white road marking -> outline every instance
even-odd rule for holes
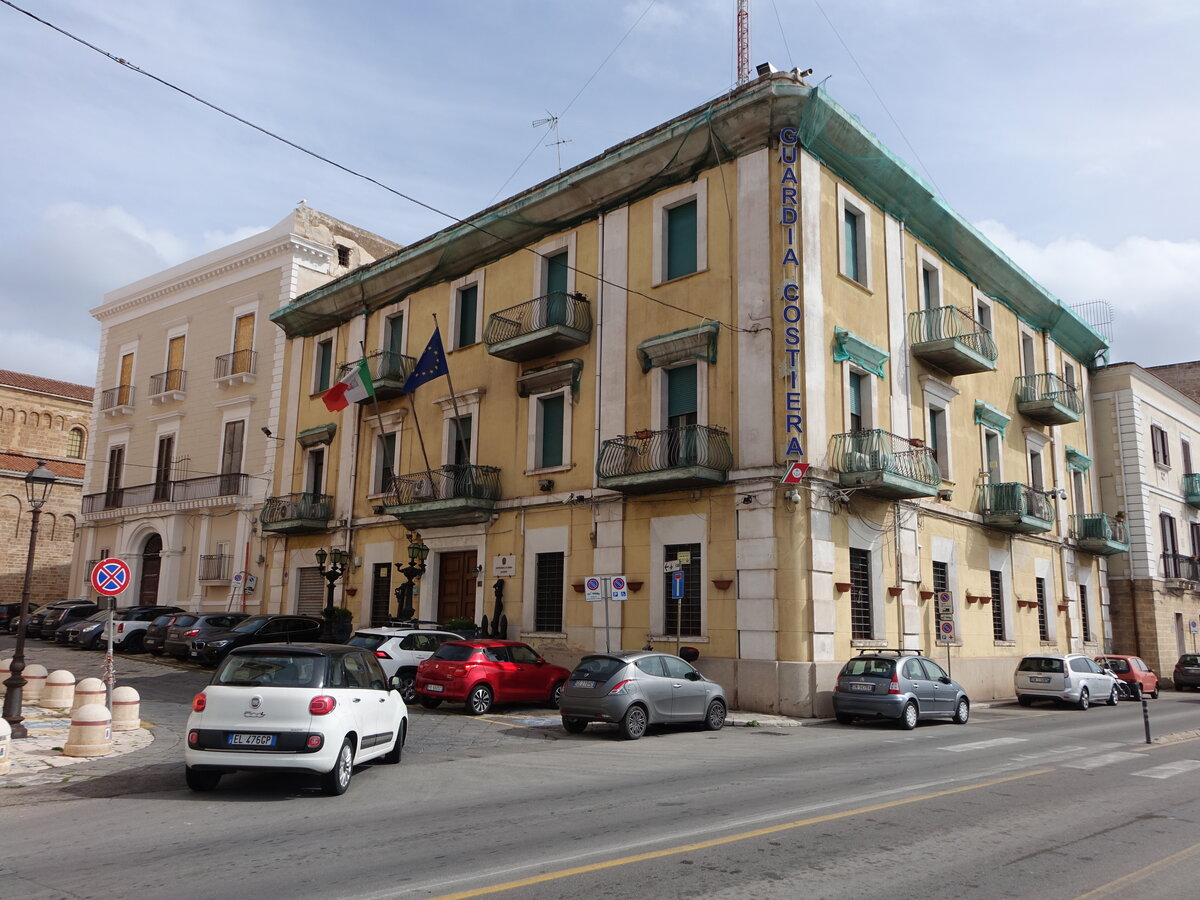
[[[1145,758],[1142,754],[1120,751],[1089,757],[1071,762],[1064,762],[1062,766],[1080,769],[1092,769],[1097,768],[1115,763],[1133,760],[1144,760]]]
[[[1160,779],[1168,778],[1200,768],[1200,760],[1180,760],[1175,762],[1163,764],[1152,768],[1132,773],[1133,775],[1138,776]]]
[[[950,752],[960,752],[974,750],[989,749],[995,747],[1026,742],[1028,739],[1007,737],[973,742],[943,747],[938,749]]]

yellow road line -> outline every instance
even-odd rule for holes
[[[975,784],[942,790],[921,795],[761,828],[723,837],[619,858],[587,865],[578,866],[499,884],[467,891],[444,895],[435,900],[459,900],[531,886],[578,875],[710,848],[800,828],[997,785],[1049,773],[1056,770],[1046,768]]]
[[[1190,847],[1157,861],[1079,896],[1075,900],[1086,900],[1086,898],[1096,898],[1113,894],[1117,890],[1139,881],[1163,868],[1184,860],[1190,856],[1200,854],[1200,842]]]

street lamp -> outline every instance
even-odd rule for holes
[[[416,613],[413,604],[414,581],[422,576],[426,569],[425,561],[430,551],[429,547],[422,542],[419,533],[408,533],[408,565],[402,567],[399,562],[395,563],[396,570],[407,580],[394,590],[397,600],[397,619],[402,620],[412,619]]]
[[[30,586],[39,520],[42,508],[49,496],[56,479],[43,460],[39,460],[37,465],[25,478],[27,500],[32,510],[29,545],[19,610],[16,644],[13,658],[10,663],[10,677],[5,681],[6,693],[3,709],[3,717],[10,725],[12,739],[19,739],[29,736],[21,715],[23,686],[27,683],[22,674],[26,667],[24,654],[26,622],[29,612]]]
[[[334,548],[328,553],[322,548],[316,551],[315,556],[318,564],[319,572],[327,581],[327,602],[322,614],[324,619],[324,630],[323,639],[327,641],[334,641],[334,588],[336,583],[342,576],[349,560],[348,553],[338,548]],[[330,559],[330,565],[326,567],[326,558]]]

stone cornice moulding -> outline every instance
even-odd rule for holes
[[[250,407],[254,404],[256,397],[252,395],[243,395],[238,397],[213,402],[213,407],[219,409],[226,409],[244,405],[248,412]]]
[[[487,393],[487,388],[481,386],[456,393],[453,398],[449,395],[435,399],[435,403],[441,407],[444,413],[454,413],[454,402],[456,398],[459,405],[477,407],[481,398]]]
[[[918,377],[923,392],[931,395],[948,404],[961,393],[961,390],[942,380],[930,375],[923,374]]]

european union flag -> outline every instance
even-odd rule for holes
[[[406,380],[402,389],[406,393],[412,393],[418,386],[444,375],[448,375],[448,371],[445,353],[440,335],[440,329],[436,328],[412,372]]]

